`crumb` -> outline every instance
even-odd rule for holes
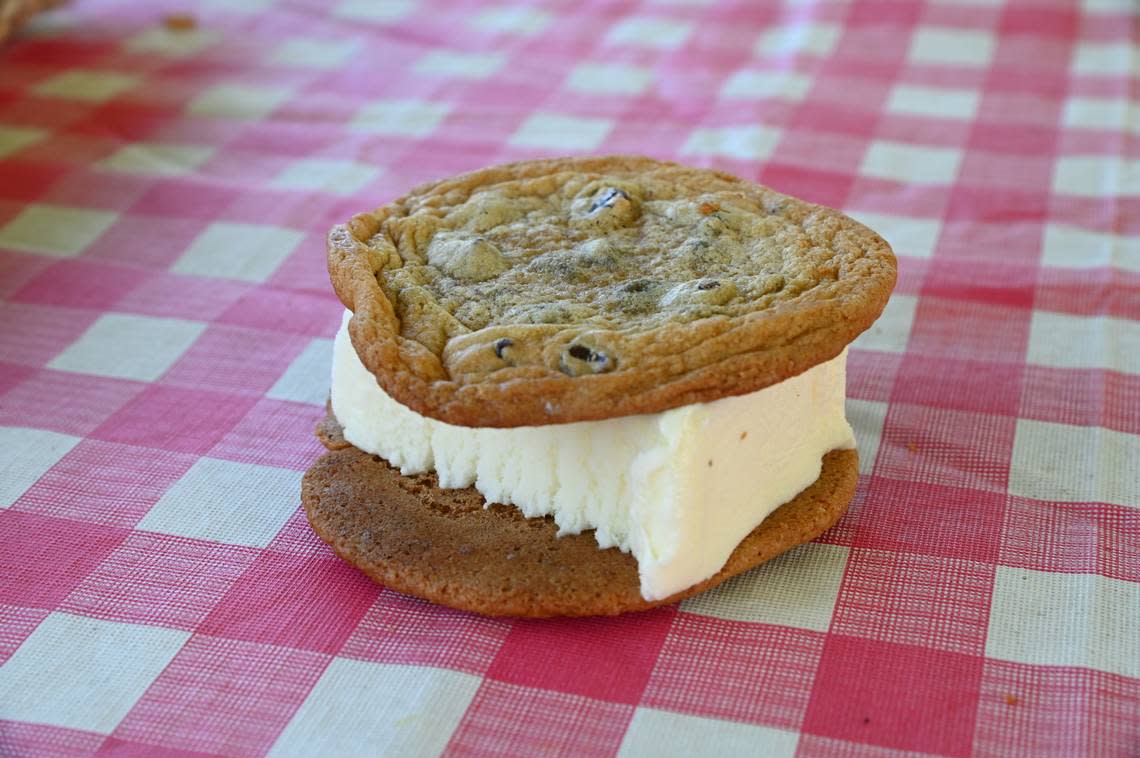
[[[163,20],[163,24],[166,29],[173,31],[186,31],[195,29],[197,26],[197,21],[195,17],[188,13],[173,13],[165,16]]]
[[[1004,699],[1005,703],[1009,706],[1014,706],[1019,703],[1019,699],[1016,695],[1012,694],[1005,694]]]
[[[746,439],[748,434],[747,430],[740,433],[740,440],[742,441]]]
[[[864,717],[862,721],[863,725],[868,725],[871,721],[869,717]]]
[[[717,211],[721,208],[715,203],[704,202],[697,208],[702,215],[709,215]]]
[[[911,441],[906,443],[906,449],[912,454],[916,454],[919,450],[917,443]]]
[[[708,461],[708,467],[712,467],[713,465],[713,461],[714,460],[710,459]]]

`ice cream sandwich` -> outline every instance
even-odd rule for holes
[[[724,173],[635,156],[530,161],[497,166],[424,185],[329,232],[328,261],[333,287],[346,310],[334,346],[329,414],[317,430],[328,451],[305,475],[302,498],[312,527],[342,557],[391,589],[484,614],[533,616],[610,614],[653,607],[699,592],[817,536],[839,520],[854,492],[857,475],[855,440],[844,413],[846,348],[881,314],[896,279],[895,257],[881,236],[835,210],[804,202]]]

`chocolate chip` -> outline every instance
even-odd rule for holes
[[[594,200],[589,209],[589,213],[593,213],[604,207],[611,207],[617,202],[619,198],[629,199],[629,194],[619,188],[610,188],[599,198]]]
[[[570,356],[580,360],[591,362],[595,362],[601,359],[601,354],[595,352],[583,345],[574,345],[569,348],[568,352]]]
[[[561,370],[571,376],[577,376],[588,373],[603,373],[613,370],[616,366],[616,360],[605,353],[581,344],[575,344],[567,348],[561,363]]]
[[[697,289],[703,291],[711,290],[717,288],[721,284],[716,280],[702,280],[698,285]]]
[[[500,338],[494,342],[493,347],[495,353],[498,358],[502,359],[504,351],[514,344],[512,339],[508,338]]]
[[[621,289],[625,292],[629,292],[633,293],[646,291],[652,286],[653,282],[648,279],[638,279],[624,285]]]

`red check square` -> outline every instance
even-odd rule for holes
[[[354,568],[343,562],[326,558],[305,558],[266,550],[231,588],[200,626],[199,633],[333,654],[338,652],[380,592],[380,588]]]
[[[301,337],[238,327],[212,324],[206,330],[160,380],[164,384],[199,389],[262,395],[270,388],[309,341]]]
[[[848,352],[847,373],[847,397],[873,401],[884,402],[889,401],[903,357],[902,355],[877,351],[870,351],[853,348]]]
[[[100,525],[48,517],[8,509],[0,512],[0,533],[5,537],[0,542],[0,574],[6,578],[0,585],[0,603],[41,608],[55,609],[62,599],[108,556],[126,537],[128,531]]]
[[[199,635],[192,636],[114,731],[114,737],[164,748],[190,750],[209,755],[262,754],[267,751],[321,675],[330,660],[325,654],[236,640]]]
[[[241,298],[221,315],[219,322],[266,330],[273,330],[314,337],[332,337],[339,326],[343,309],[330,290],[317,294],[275,289],[264,287],[252,290]],[[293,255],[305,253],[299,251]]]
[[[28,282],[36,277],[41,272],[53,265],[53,259],[41,255],[25,254],[12,251],[0,251],[0,298],[8,299]],[[0,225],[4,224],[6,220],[4,212],[0,212]]]
[[[163,626],[193,630],[257,556],[257,549],[145,532],[133,532],[69,594],[60,606],[61,610],[101,619]]]
[[[855,546],[879,550],[887,550],[977,561],[994,561],[997,557],[1006,495],[1002,493],[887,478],[877,475],[868,478],[867,492],[859,512],[860,516],[853,540]]]
[[[879,476],[917,483],[939,485],[1002,493],[1006,493],[1016,426],[1016,418],[912,405],[895,402],[890,406],[884,424],[874,473]]]
[[[0,604],[0,666],[6,661],[35,629],[51,611],[44,609],[23,607],[16,605]],[[0,727],[0,735],[4,728]]]
[[[13,300],[31,303],[103,310],[113,309],[120,300],[148,278],[149,274],[137,269],[90,262],[81,259],[56,263],[33,279],[13,296]]]
[[[187,471],[197,458],[189,454],[153,450],[90,439],[80,442],[23,494],[14,507],[21,511],[47,516],[73,519],[116,527],[129,528],[135,525],[175,481]]]
[[[1140,681],[1099,671],[1068,667],[1036,666],[1003,661],[986,660],[978,709],[978,727],[974,747],[977,754],[1007,755],[1017,753],[1032,755],[1134,755],[1140,728]]]
[[[236,426],[210,450],[210,456],[238,462],[253,463],[305,471],[325,450],[313,433],[315,425],[325,414],[324,408],[299,403],[262,398]]]
[[[972,301],[962,301],[925,294],[917,303],[908,344],[908,352],[918,354],[967,360],[1020,363],[1024,362],[1029,336],[1031,310],[1020,306],[1010,306]]]
[[[1095,369],[1056,368],[1029,364],[1025,370],[1025,387],[1022,394],[1019,415],[1025,418],[1083,426],[1100,426],[1132,434],[1140,434],[1140,375]]]
[[[256,402],[256,398],[234,394],[152,385],[112,416],[91,434],[98,439],[177,452],[204,454],[244,417]]]
[[[1023,364],[1001,363],[954,359],[923,355],[903,355],[891,401],[981,413],[1016,416],[1021,400],[1022,376],[1026,369]]]
[[[99,749],[94,755],[99,756],[109,756],[113,758],[215,758],[216,754],[210,754],[193,751],[158,746],[144,743],[127,741],[112,736],[105,739]]]
[[[786,194],[790,194],[833,207],[845,205],[855,180],[852,173],[818,170],[784,165],[773,161],[761,171],[757,180]],[[778,152],[776,158],[781,158]]]
[[[84,258],[107,260],[131,265],[164,270],[179,258],[204,227],[203,221],[176,217],[149,216],[134,212],[120,216],[110,228],[85,251]],[[184,316],[193,319],[200,319],[204,317],[199,313]],[[150,315],[183,315],[182,313]],[[170,299],[177,300],[172,291]],[[219,282],[218,286],[225,286],[225,282]]]
[[[850,742],[939,755],[965,756],[970,755],[984,661],[982,657],[833,634],[827,637],[803,726],[804,733],[836,738]]]
[[[0,720],[0,745],[5,755],[18,756],[81,756],[94,754],[105,739],[103,734],[42,724]]]
[[[608,757],[616,755],[634,711],[631,705],[594,700],[583,696],[532,688],[485,679],[452,736],[447,753],[459,755],[497,755],[508,756],[551,755]]]
[[[808,703],[813,677],[823,645],[824,634],[808,630],[748,622],[730,621],[681,612],[665,642],[641,705],[696,715],[798,730]]]
[[[5,326],[0,331],[0,354],[5,362],[41,367],[81,336],[98,317],[98,313],[85,310],[75,310],[35,304],[0,302],[0,322]]]
[[[487,672],[487,677],[496,681],[528,687],[548,689],[610,702],[636,704],[640,701],[676,612],[672,607],[616,617],[600,617],[576,619],[521,619],[516,622]]]
[[[1010,496],[1002,533],[1000,561],[1004,565],[1055,573],[1072,573],[1095,574],[1135,582],[1140,581],[1140,516],[1134,508],[1094,503],[1051,503],[1033,499]]]
[[[851,553],[830,628],[833,633],[976,655],[984,654],[994,576],[994,565],[967,561],[955,558],[913,555],[902,552],[871,550],[855,550]]]
[[[21,381],[0,398],[0,424],[41,428],[79,436],[90,434],[129,401],[143,391],[145,384],[129,380],[71,373],[46,369],[27,373]]]
[[[51,187],[57,183],[72,170],[68,165],[55,163],[49,164],[11,159],[0,161],[0,176],[19,177],[19,181],[6,181],[0,184],[0,199],[25,204],[39,202]]]
[[[485,673],[511,631],[511,622],[439,606],[386,589],[364,616],[340,652],[341,656],[383,663],[430,666],[481,674]]]

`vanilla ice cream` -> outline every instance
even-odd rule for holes
[[[529,518],[552,515],[562,535],[593,529],[600,548],[617,547],[638,559],[641,595],[649,601],[665,598],[718,573],[738,544],[773,511],[814,482],[820,475],[823,455],[832,450],[854,448],[855,441],[844,411],[846,352],[797,376],[752,393],[648,414],[593,421],[513,428],[474,428],[451,425],[420,415],[389,397],[359,360],[348,335],[348,312],[335,340],[331,390],[332,409],[348,441],[360,450],[383,457],[406,475],[435,470],[441,488],[475,487],[488,501],[513,505]]]

